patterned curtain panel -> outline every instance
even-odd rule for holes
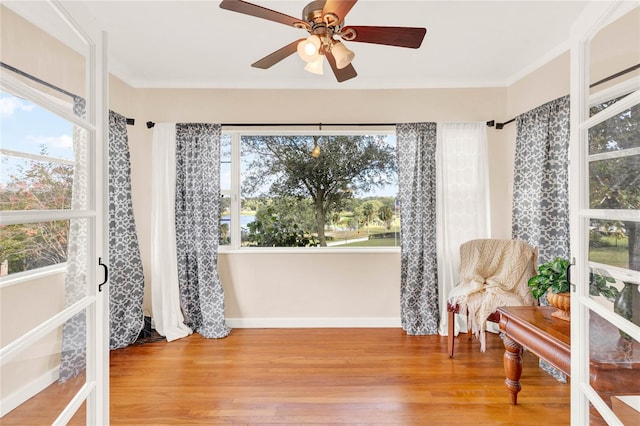
[[[569,257],[569,207],[568,184],[569,110],[569,97],[565,96],[545,104],[517,117],[517,133],[514,172],[512,238],[526,241],[530,244],[539,248],[539,263],[548,262],[558,256]]]
[[[399,199],[401,211],[401,321],[403,329],[410,335],[438,334],[439,311],[436,244],[436,123],[406,123],[397,125],[397,149],[398,153]]]
[[[131,181],[130,158],[128,143],[126,118],[119,114],[109,111],[109,251],[110,279],[109,283],[110,309],[110,349],[123,348],[135,342],[144,325],[143,303],[144,279],[131,196]]]
[[[217,124],[176,124],[176,194],[175,211],[179,285],[182,309],[186,324],[192,329],[207,338],[219,338],[227,336],[231,331],[225,324],[224,307],[224,294],[217,271],[220,207],[220,146],[221,126]]]
[[[569,95],[552,101],[521,115],[516,119],[517,131],[514,173],[512,226],[512,238],[526,241],[530,244],[538,247],[538,263],[544,263],[552,260],[558,256],[569,258],[569,229],[568,164],[569,130]],[[541,358],[539,366],[561,382],[566,383],[566,376]],[[549,304],[544,296],[540,303]]]
[[[110,277],[109,285],[110,297],[110,349],[125,347],[135,341],[143,327],[142,299],[144,286],[141,261],[131,201],[130,165],[125,116],[109,111],[109,255]],[[67,271],[65,285],[65,305],[70,306],[85,296],[89,249],[88,242],[88,220],[70,220],[67,257]],[[63,325],[62,348],[59,382],[64,382],[80,374],[86,367],[86,317],[83,310]],[[74,126],[73,141],[75,159],[72,195],[72,209],[88,209],[88,154],[85,131]],[[74,109],[76,115],[83,116],[86,110],[84,98],[74,98]]]
[[[87,237],[89,222],[85,219],[72,219],[69,226],[67,256],[67,268],[65,280],[65,307],[70,306],[81,299],[86,295],[86,281],[88,274],[88,257],[89,250]],[[86,316],[84,310],[64,323],[63,327],[61,357],[59,381],[64,382],[80,374],[86,367]],[[72,209],[88,209],[88,153],[86,139],[86,133],[83,129],[73,126],[73,145],[75,161],[72,188]],[[73,99],[73,112],[80,117],[85,116],[86,104],[84,99],[77,97]]]

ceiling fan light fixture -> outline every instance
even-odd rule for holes
[[[342,69],[346,67],[351,63],[355,56],[355,53],[349,49],[341,42],[336,42],[332,47],[331,51],[336,61],[336,65],[338,69]]]
[[[320,38],[316,35],[311,35],[306,39],[300,42],[297,47],[297,51],[299,56],[306,62],[310,63],[316,61],[319,55],[319,51],[321,44]]]
[[[254,68],[268,69],[296,52],[308,64],[316,62],[325,55],[332,71],[339,83],[352,79],[358,75],[352,64],[355,54],[333,38],[338,36],[341,40],[417,49],[420,47],[426,34],[426,28],[386,26],[346,26],[345,17],[358,0],[313,0],[304,7],[301,19],[243,0],[222,0],[219,6],[223,9],[275,22],[296,28],[306,30],[309,36],[295,40],[252,64]],[[321,74],[321,63],[316,63],[304,69]]]
[[[307,63],[307,65],[303,68],[307,71],[315,74],[322,75],[323,75],[323,65],[324,59],[322,55],[318,55],[318,57],[315,61]]]

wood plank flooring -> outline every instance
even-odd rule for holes
[[[487,353],[480,353],[478,342],[462,334],[458,337],[454,359],[447,358],[446,338],[438,336],[408,336],[400,329],[340,329],[235,329],[226,339],[208,340],[196,334],[171,343],[159,342],[133,346],[111,352],[110,397],[111,423],[115,425],[246,424],[358,424],[439,425],[462,424],[485,425],[551,425],[570,424],[570,386],[560,383],[538,368],[538,358],[525,352],[521,392],[516,406],[508,405],[502,360],[504,350],[500,337],[489,333],[487,337]],[[59,398],[72,383],[62,385],[55,384],[0,420],[3,425],[27,425],[54,418],[66,398]],[[83,424],[83,409],[74,418],[71,424]]]

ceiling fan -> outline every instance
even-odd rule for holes
[[[298,39],[253,63],[252,67],[267,69],[296,52],[307,63],[305,70],[321,75],[325,56],[338,82],[342,82],[358,76],[351,62],[355,56],[336,36],[345,41],[351,41],[419,49],[426,33],[426,28],[374,26],[345,26],[344,18],[358,0],[314,0],[303,9],[302,20],[264,7],[241,0],[223,0],[219,6],[224,9],[280,23],[307,31],[310,35],[305,38]]]

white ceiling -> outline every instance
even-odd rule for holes
[[[267,70],[252,68],[250,64],[296,39],[304,37],[307,32],[277,23],[220,9],[218,1],[61,1],[79,25],[100,27],[109,33],[109,65],[112,73],[133,87],[250,88],[410,88],[506,86],[567,49],[571,25],[588,1],[400,1],[360,0],[349,13],[345,21],[347,25],[371,25],[427,27],[427,35],[419,50],[352,42],[347,44],[356,54],[353,64],[359,75],[354,79],[338,84],[327,65],[323,77],[303,71],[304,62],[294,54]],[[276,1],[254,0],[253,3],[296,17],[300,17],[307,0]],[[28,15],[34,6],[25,7],[23,2],[2,1],[21,15]],[[28,19],[35,21],[42,19],[33,14]]]

